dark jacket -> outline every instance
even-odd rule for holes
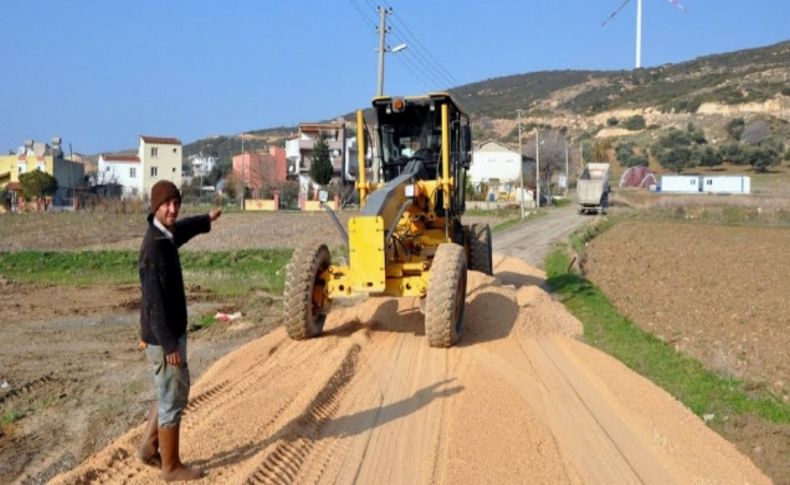
[[[141,323],[141,339],[149,344],[162,346],[167,354],[176,350],[178,346],[178,339],[185,334],[187,325],[187,310],[182,271],[177,249],[196,235],[210,231],[211,223],[208,215],[196,216],[178,220],[173,231],[174,240],[170,239],[153,224],[153,215],[148,215],[149,225],[141,246],[139,258],[139,273],[142,291],[140,325]]]

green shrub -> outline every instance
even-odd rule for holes
[[[624,120],[621,126],[626,129],[634,131],[645,129],[646,123],[644,117],[640,115],[634,115]]]

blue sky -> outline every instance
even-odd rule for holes
[[[78,152],[93,153],[135,147],[138,134],[176,136],[186,143],[202,137],[330,118],[368,104],[376,89],[377,35],[374,30],[376,0],[224,0],[146,0],[124,1],[4,0],[0,14],[5,30],[0,51],[5,70],[0,82],[0,150],[6,152],[29,138],[47,140],[58,134]],[[634,66],[635,0],[604,28],[600,24],[622,0],[386,0],[393,9],[391,47],[407,41],[407,50],[386,56],[385,94],[411,94],[512,74],[555,69],[629,69]],[[790,0],[684,0],[685,12],[665,0],[644,0],[643,66],[688,60],[702,55],[772,44],[790,38]]]

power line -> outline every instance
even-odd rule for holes
[[[449,71],[447,71],[423,45],[412,33],[410,36],[412,40],[408,41],[414,45],[415,41],[420,48],[416,49],[414,52],[421,57],[426,64],[441,77],[447,80],[447,85],[458,85],[460,84]],[[393,29],[401,36],[400,30],[401,26],[408,32],[410,32],[403,21],[399,20],[398,14],[394,14],[394,19],[397,20],[398,25],[393,24]]]
[[[408,58],[402,58],[402,56],[395,56],[396,59],[401,63],[410,71],[413,76],[420,84],[425,91],[430,91],[431,84],[426,81],[423,76],[418,73],[408,62],[407,64]]]
[[[393,16],[415,43],[419,46],[421,50],[425,52],[429,60],[444,77],[450,80],[452,84],[458,85],[460,84],[448,70],[432,55],[430,51],[411,30],[406,23],[397,13],[393,11]],[[391,8],[392,8],[386,0],[383,0],[384,4]]]
[[[402,42],[410,44],[410,49],[403,55],[409,55],[414,57],[413,66],[419,64],[419,70],[431,79],[430,84],[434,85],[440,88],[448,88],[452,85],[456,85],[460,84],[436,59],[428,50],[425,46],[408,27],[393,9],[393,17],[398,20],[399,27],[391,23],[392,35],[397,38]],[[371,11],[375,13],[378,11],[372,0],[365,0]],[[392,6],[385,0],[382,1],[387,8],[392,9]]]
[[[404,51],[395,57],[411,74],[421,85],[429,90],[448,87],[453,83],[451,79],[435,68],[430,61],[415,46],[420,45],[424,49],[421,42],[411,32],[411,38],[416,44],[412,44],[412,48]],[[371,12],[374,16],[378,15],[377,7],[369,0],[364,0],[372,11],[368,11],[356,0],[348,0],[349,3],[366,26],[370,26],[374,30],[378,29],[376,21],[370,16]],[[394,26],[390,25],[391,35],[401,42],[412,43],[399,29],[395,31]],[[383,2],[390,8],[389,4]],[[399,19],[400,24],[404,22]]]
[[[364,22],[374,29],[376,28],[376,22],[367,16],[364,11],[358,3],[354,0],[348,0],[348,1]]]
[[[412,56],[415,63],[419,65],[421,70],[422,71],[431,78],[433,83],[440,88],[449,87],[452,83],[445,78],[442,77],[440,73],[433,68],[430,63],[425,61],[423,56],[422,58],[418,51],[413,50],[410,52],[406,51],[407,54]],[[398,32],[394,32],[393,35],[403,41],[406,41]]]

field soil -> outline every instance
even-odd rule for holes
[[[38,250],[43,251],[88,250],[138,250],[147,226],[146,214],[118,214],[80,212],[60,214],[23,214],[3,217],[0,226],[0,251]],[[293,247],[307,239],[325,242],[331,246],[341,246],[341,240],[337,230],[329,215],[323,212],[309,213],[282,211],[277,213],[255,212],[231,212],[224,214],[211,233],[196,238],[183,248],[187,251],[225,251],[245,249]],[[464,216],[464,224],[487,223],[492,226],[505,219],[493,216]],[[348,218],[355,213],[347,211],[338,214],[342,224],[347,227]]]
[[[140,289],[138,285],[72,287],[68,286],[22,285],[0,278],[0,304],[5,310],[0,325],[0,432],[0,483],[43,483],[57,473],[71,468],[142,420],[153,396],[152,381],[143,353],[138,350]],[[241,345],[266,333],[277,324],[279,312],[254,320],[244,318],[228,324],[220,324],[192,333],[190,339],[190,366],[194,375],[199,375],[212,363]],[[232,310],[233,301],[221,300],[198,286],[188,290],[189,310],[193,315],[224,309]]]
[[[544,274],[519,260],[495,257],[495,278],[470,271],[463,341],[451,350],[428,348],[418,302],[412,299],[371,299],[330,312],[324,335],[304,342],[291,341],[281,327],[254,340],[215,363],[196,382],[183,424],[182,458],[209,471],[204,483],[535,483],[770,483],[752,462],[669,395],[608,356],[576,340],[582,325],[541,289]],[[54,483],[152,483],[158,472],[137,462],[134,451],[143,430],[142,423],[69,472],[55,478]]]
[[[586,275],[603,289],[618,309],[645,330],[672,344],[677,350],[690,354],[718,373],[743,379],[756,389],[766,389],[785,401],[790,400],[790,332],[790,301],[787,297],[789,288],[790,260],[786,256],[790,243],[790,230],[783,228],[753,227],[731,227],[707,224],[635,221],[618,224],[593,240],[587,248]],[[790,477],[790,427],[764,424],[744,417],[726,421],[723,432],[774,477]]]

